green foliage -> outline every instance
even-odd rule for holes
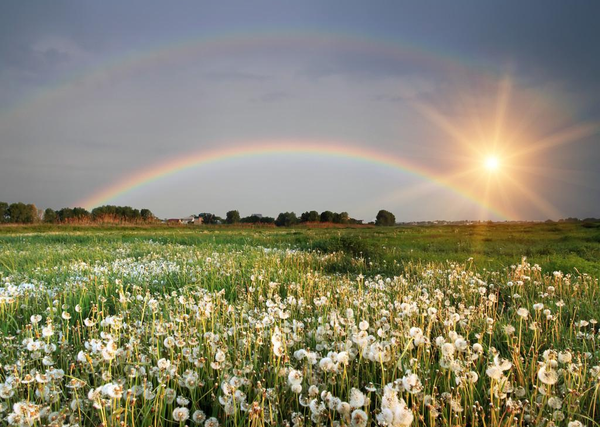
[[[287,212],[283,213],[280,213],[275,221],[275,225],[280,226],[289,226],[294,225],[298,223],[298,218],[297,218],[295,213],[293,212]]]
[[[106,221],[128,222],[149,221],[154,219],[154,216],[150,210],[146,209],[142,209],[142,211],[133,208],[129,206],[122,206],[104,205],[93,209],[91,213],[91,217],[93,221],[101,222]],[[79,217],[79,219],[87,218],[86,213],[78,212],[75,208],[73,213],[75,217]]]
[[[240,222],[240,216],[239,211],[235,210],[231,210],[226,213],[226,221],[224,221],[228,224],[235,224]]]
[[[7,210],[8,216],[8,222],[15,223],[29,224],[34,222],[38,219],[37,216],[37,208],[32,204],[26,204],[19,202],[10,205]]]
[[[51,208],[47,208],[44,212],[43,217],[43,221],[46,223],[55,223],[57,220],[57,216],[56,212],[52,209]]]
[[[334,215],[332,211],[325,211],[321,213],[320,217],[320,221],[323,222],[333,222],[334,216]]]
[[[250,215],[250,216],[242,218],[239,222],[246,224],[262,224],[269,225],[274,224],[275,220],[274,218],[255,215]]]
[[[153,213],[148,209],[145,208],[140,210],[140,215],[143,221],[151,221],[155,220],[155,217]]]
[[[346,212],[342,212],[340,213],[334,213],[333,218],[333,223],[342,224],[348,224],[350,219],[348,213]]]
[[[93,217],[86,209],[79,207],[75,208],[62,208],[56,212],[59,222],[65,223],[82,222],[80,223],[87,222]]]
[[[218,224],[222,223],[223,221],[221,218],[214,214],[210,213],[200,213],[199,215],[203,220],[203,224],[211,225]]]
[[[384,210],[380,210],[377,215],[376,218],[376,225],[381,226],[391,226],[395,225],[395,215],[388,211]]]
[[[0,223],[3,223],[8,222],[9,218],[8,209],[9,206],[8,203],[4,202],[0,202]]]
[[[314,211],[310,211],[304,212],[301,216],[300,221],[303,222],[319,222],[320,220],[320,216],[318,212],[313,210]]]

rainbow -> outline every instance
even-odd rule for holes
[[[28,119],[30,114],[38,108],[50,107],[78,96],[89,87],[101,87],[115,80],[129,78],[159,67],[170,67],[200,58],[207,59],[214,55],[233,54],[264,50],[275,51],[289,51],[295,49],[331,49],[337,52],[377,55],[395,60],[400,64],[405,61],[431,69],[461,75],[471,75],[481,77],[487,81],[496,82],[502,77],[501,73],[458,55],[392,38],[375,38],[369,35],[315,30],[275,30],[270,31],[254,30],[212,34],[201,34],[140,50],[135,50],[94,65],[90,68],[34,92],[9,108],[0,111],[0,122],[8,123],[15,118]],[[158,179],[197,166],[230,159],[277,154],[309,154],[354,159],[393,168],[420,177],[441,187],[448,189],[503,219],[510,219],[511,215],[500,208],[480,200],[472,194],[441,177],[403,159],[365,148],[350,147],[342,144],[330,143],[326,144],[289,142],[279,143],[267,142],[245,146],[236,146],[187,154],[136,172],[92,195],[78,204],[89,208],[100,205]],[[546,93],[519,87],[520,92],[524,92],[546,104],[558,105],[552,100],[546,100]]]
[[[16,114],[26,114],[38,106],[53,106],[57,101],[66,100],[77,95],[88,87],[102,86],[115,80],[136,76],[156,67],[172,66],[178,63],[202,58],[206,59],[218,54],[236,54],[263,49],[271,51],[292,51],[296,49],[307,49],[316,50],[328,48],[341,52],[358,53],[366,53],[396,60],[400,63],[406,61],[433,69],[462,74],[469,73],[496,81],[501,76],[492,70],[468,59],[457,55],[391,38],[376,38],[363,34],[326,32],[317,30],[299,31],[286,29],[270,31],[241,31],[229,33],[205,34],[144,49],[132,51],[97,64],[82,72],[74,73],[64,79],[33,92],[14,105],[0,112],[0,117],[11,117]]]
[[[361,147],[344,145],[336,142],[324,141],[263,141],[228,147],[189,153],[134,172],[109,186],[100,190],[75,204],[90,209],[107,203],[112,200],[165,177],[199,166],[236,159],[240,159],[278,154],[305,154],[329,157],[350,159],[390,168],[419,177],[438,186],[449,190],[474,203],[500,218],[506,220],[512,219],[511,215],[499,207],[483,202],[470,193],[447,180],[401,158],[397,157],[371,149]]]

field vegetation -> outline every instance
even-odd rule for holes
[[[74,226],[40,225],[0,227],[0,419],[3,424],[26,426],[161,426],[165,425],[238,426],[378,426],[597,426],[600,421],[600,352],[598,348],[600,228],[595,224],[487,224],[431,227],[271,228],[132,226]]]

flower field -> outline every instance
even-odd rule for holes
[[[600,420],[599,284],[597,275],[587,273],[574,264],[569,271],[546,269],[527,257],[494,269],[478,266],[476,258],[457,256],[448,260],[400,259],[394,264],[353,253],[312,249],[290,243],[269,245],[269,235],[254,239],[249,231],[233,242],[209,236],[195,242],[171,237],[172,230],[155,238],[145,235],[125,239],[114,236],[17,234],[0,237],[0,424],[22,426],[311,426],[597,426]]]

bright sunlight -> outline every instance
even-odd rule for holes
[[[498,170],[500,166],[500,160],[495,156],[487,156],[484,162],[484,166],[488,171],[493,172]]]

